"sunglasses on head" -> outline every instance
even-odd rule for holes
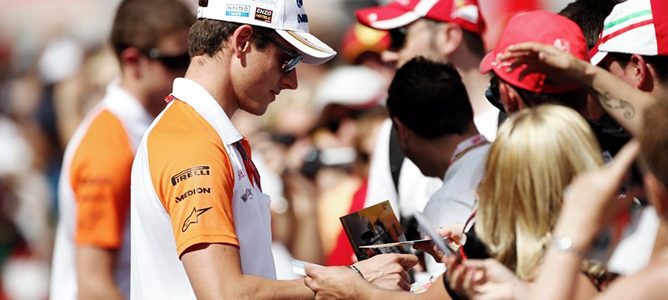
[[[161,54],[160,50],[156,48],[152,48],[147,50],[140,50],[144,55],[149,58],[160,62],[167,68],[171,70],[186,70],[190,62],[190,57],[187,52],[183,54],[175,55],[165,55]]]
[[[407,33],[407,31],[406,27],[402,26],[403,27],[400,27],[389,30],[390,38],[391,36],[390,50],[392,50],[396,51],[402,49],[404,46]]]
[[[258,32],[261,35],[266,39],[288,55],[290,58],[283,62],[282,69],[283,73],[287,74],[296,68],[299,63],[303,60],[303,56],[294,52],[278,42],[278,41],[269,35]]]

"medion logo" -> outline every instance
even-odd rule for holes
[[[182,171],[172,177],[171,180],[172,185],[174,186],[177,184],[194,176],[209,175],[210,173],[210,167],[208,166],[197,166]]]
[[[206,188],[198,187],[200,188],[195,188],[187,191],[179,196],[178,195],[175,199],[176,203],[178,203],[193,195],[198,194],[210,194],[211,192],[211,188]]]

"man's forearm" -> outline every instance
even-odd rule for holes
[[[587,84],[589,88],[599,95],[599,101],[602,107],[618,122],[633,135],[636,136],[640,133],[642,125],[642,113],[646,107],[655,102],[654,98],[648,93],[642,91],[626,83],[612,74],[599,67],[583,62],[585,70],[583,82]]]
[[[314,292],[304,284],[302,279],[290,280],[269,280],[253,276],[243,276],[245,281],[251,289],[250,293],[245,294],[241,298],[235,297],[233,299],[314,299]]]
[[[78,299],[123,299],[123,295],[114,281],[114,266],[116,262],[117,251],[112,249],[108,249],[92,246],[78,246],[76,251],[77,269],[77,277]]]

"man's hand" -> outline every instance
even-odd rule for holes
[[[369,289],[369,284],[355,271],[346,267],[324,267],[312,264],[305,264],[305,270],[307,275],[304,279],[304,283],[316,293],[315,299],[344,299],[363,298],[364,291]]]
[[[463,264],[467,271],[476,275],[467,277],[463,284],[467,289],[469,296],[473,299],[522,299],[522,296],[527,294],[529,285],[518,278],[517,278],[513,272],[496,260],[492,259],[484,260],[466,260]]]
[[[591,67],[589,63],[578,59],[566,51],[563,51],[553,46],[534,42],[527,42],[510,46],[499,58],[503,65],[507,66],[506,71],[511,71],[516,68],[524,65],[527,67],[526,72],[539,72],[547,74],[551,79],[568,84],[579,84],[585,78],[587,67]]]
[[[407,271],[418,263],[417,256],[410,254],[380,254],[359,262],[355,263],[354,266],[359,269],[365,279],[371,283],[381,288],[389,290],[410,290],[410,278]]]

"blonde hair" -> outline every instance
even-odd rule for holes
[[[597,168],[602,165],[601,151],[588,124],[577,112],[567,107],[554,105],[542,105],[537,107],[521,111],[510,117],[499,129],[496,140],[491,146],[483,179],[478,190],[479,205],[476,216],[476,232],[492,256],[511,269],[522,279],[532,279],[536,268],[541,262],[550,233],[558,217],[561,207],[563,190],[571,181],[575,175],[583,171]]]

